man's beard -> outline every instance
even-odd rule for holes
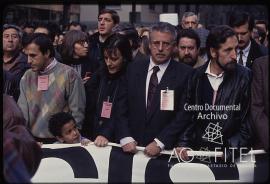
[[[194,59],[190,56],[184,56],[181,60],[182,62],[193,67],[196,63],[197,61],[197,59]]]
[[[235,68],[236,68],[237,62],[236,60],[232,60],[226,64],[224,65],[223,65],[219,62],[219,58],[217,61],[217,63],[222,70],[226,72],[234,72]]]

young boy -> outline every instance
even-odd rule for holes
[[[49,121],[49,130],[52,134],[54,136],[57,138],[58,142],[55,143],[68,143],[66,144],[80,143],[85,146],[88,145],[89,142],[91,142],[89,139],[82,137],[76,126],[75,121],[75,120],[71,114],[64,112],[60,112],[51,116],[51,117]]]

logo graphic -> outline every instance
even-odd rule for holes
[[[197,156],[194,158],[196,158],[201,161],[203,162],[210,163],[211,163],[210,156]],[[199,151],[210,151],[208,148],[208,147],[203,148],[205,147],[201,147]]]
[[[222,141],[223,134],[222,136],[221,131],[222,127],[218,125],[220,124],[219,123],[215,124],[211,123],[210,122],[208,126],[205,130],[205,134],[201,137],[204,139],[206,139],[210,142],[216,143],[219,144],[223,144],[223,139]]]

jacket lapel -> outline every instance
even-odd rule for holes
[[[136,78],[136,86],[134,86],[135,89],[133,90],[137,90],[139,98],[138,100],[139,106],[140,107],[144,108],[143,112],[144,112],[143,116],[145,116],[146,112],[146,81],[148,70],[149,65],[150,61],[149,58],[143,62],[141,68],[140,66],[141,70],[139,71],[137,71]]]

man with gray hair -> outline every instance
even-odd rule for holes
[[[141,146],[146,146],[144,151],[147,156],[156,156],[164,149],[172,149],[176,142],[176,137],[184,130],[187,121],[183,115],[183,108],[185,101],[185,91],[188,79],[192,71],[191,67],[173,60],[172,56],[176,43],[177,32],[175,27],[169,23],[161,22],[152,26],[150,33],[150,41],[149,45],[151,53],[150,57],[131,63],[128,67],[125,78],[119,86],[119,94],[117,97],[117,105],[115,109],[117,109],[115,123],[116,136],[119,140],[124,152],[136,153],[136,145]]]
[[[198,17],[195,13],[191,12],[185,12],[182,17],[182,20],[181,25],[183,29],[190,29],[188,28],[196,29],[198,27],[198,23],[199,23]]]
[[[13,96],[16,102],[18,98],[20,90],[19,89],[19,84],[20,80],[27,69],[31,68],[30,67],[27,62],[27,57],[22,51],[21,53],[22,41],[22,32],[20,28],[18,26],[10,24],[4,24],[3,27],[3,38],[2,36],[3,42],[3,69],[4,73],[11,77],[8,77],[4,78],[4,87],[3,92]],[[12,89],[10,84],[14,84],[13,89]]]

